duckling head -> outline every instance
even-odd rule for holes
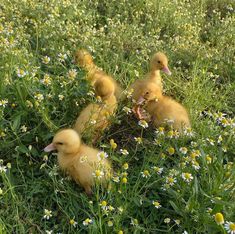
[[[162,96],[162,92],[160,87],[154,83],[150,82],[148,82],[142,89],[141,95],[140,96],[137,102],[137,104],[141,105],[142,103],[147,102],[154,101],[161,98]]]
[[[115,87],[112,81],[108,78],[104,77],[105,78],[99,79],[97,80],[94,85],[95,92],[97,96],[100,96],[103,101],[108,99],[110,96],[114,94],[115,88]]]
[[[75,56],[75,63],[82,67],[85,67],[93,65],[93,59],[91,55],[87,50],[83,49],[80,49],[76,51]]]
[[[154,54],[150,62],[150,69],[153,70],[160,70],[169,75],[171,75],[171,72],[168,67],[168,61],[167,57],[164,53],[160,52],[158,52]]]
[[[71,129],[65,129],[63,130],[59,130],[61,131],[57,132],[53,139],[52,143],[50,144],[46,147],[44,149],[45,152],[49,152],[55,150],[56,150],[60,153],[67,154],[72,154],[77,153],[81,145],[81,141],[80,137],[75,130]]]

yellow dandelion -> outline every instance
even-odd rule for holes
[[[127,170],[129,167],[128,163],[124,163],[122,167],[123,167],[124,170]]]
[[[122,183],[125,184],[128,182],[127,178],[125,177],[122,178]]]
[[[220,213],[216,213],[215,216],[215,220],[218,225],[220,225],[224,224],[224,219],[223,214],[219,212]]]
[[[117,145],[113,139],[110,140],[110,145],[112,149],[116,149],[117,147]]]

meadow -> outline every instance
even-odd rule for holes
[[[141,233],[235,233],[235,117],[235,4],[234,0],[123,0],[117,1],[57,0],[2,0],[0,4],[0,180],[0,233]],[[185,105],[189,111],[193,128],[180,137],[175,131],[162,128],[156,129],[139,125],[137,119],[129,112],[132,106],[129,98],[121,102],[111,127],[105,131],[102,137],[95,146],[108,154],[115,171],[109,190],[96,185],[93,197],[87,197],[81,188],[59,170],[56,159],[56,155],[43,152],[43,148],[50,143],[54,134],[58,129],[72,126],[78,114],[88,103],[96,101],[91,88],[85,79],[85,72],[74,63],[74,52],[79,48],[85,48],[91,52],[97,65],[116,79],[126,88],[135,80],[144,76],[148,72],[150,56],[158,50],[167,53],[172,76],[162,75],[164,83],[164,92]],[[84,139],[88,145],[92,139]]]

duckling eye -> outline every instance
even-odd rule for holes
[[[58,142],[55,144],[62,145],[64,144],[62,142]]]
[[[149,94],[149,92],[146,92],[146,94]]]
[[[157,62],[160,64],[162,62],[158,60]]]

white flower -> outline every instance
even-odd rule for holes
[[[231,222],[229,222],[227,221],[224,226],[228,233],[233,234],[235,234],[235,223]]]
[[[143,170],[145,171],[141,172],[141,174],[143,178],[147,178],[151,176],[148,170]]]
[[[17,69],[16,73],[17,71],[17,76],[21,78],[22,77],[23,77],[28,73],[26,72],[25,71],[21,69]]]
[[[185,147],[181,147],[179,150],[181,153],[185,155],[186,153],[187,155],[188,149]]]
[[[164,223],[168,223],[166,224],[170,223],[171,219],[169,218],[165,218],[164,221]]]
[[[48,231],[50,230],[46,230],[46,234],[52,234],[53,230]]]
[[[158,175],[162,174],[163,170],[164,169],[159,167],[153,166],[152,169],[156,172],[158,173],[156,174],[160,174]]]
[[[95,95],[95,93],[91,90],[86,94],[89,96],[94,97]]]
[[[126,155],[130,154],[129,153],[126,149],[120,149],[121,154]]]
[[[144,142],[143,141],[141,137],[134,137],[134,140],[138,143],[136,144],[140,144]]]
[[[209,143],[210,145],[214,146],[215,145],[215,141],[213,139],[207,138],[206,139]]]
[[[67,75],[69,79],[75,79],[76,75],[77,75],[77,71],[74,69],[70,69],[72,70],[69,70]]]
[[[104,160],[106,158],[108,158],[108,154],[106,152],[102,151],[98,153],[97,156],[99,161]]]
[[[62,94],[58,95],[59,100],[62,101],[64,99],[64,95],[60,95]]]
[[[100,179],[104,176],[104,172],[100,170],[96,169],[98,170],[94,170],[96,171],[92,173],[93,177],[98,178],[96,179]]]
[[[7,167],[3,165],[0,165],[0,173],[4,173],[3,172],[5,173],[7,171]]]
[[[96,120],[91,120],[90,123],[91,124],[93,125],[96,124]]]
[[[43,218],[49,220],[50,218],[51,216],[52,218],[52,211],[50,210],[44,209],[44,214]]]
[[[193,180],[193,175],[192,177],[191,173],[182,173],[182,176],[183,180],[189,183],[190,182]]]
[[[6,99],[2,99],[4,100],[0,100],[0,106],[6,107],[7,103],[8,105],[8,100]]]
[[[112,180],[117,183],[120,182],[120,178],[117,176],[113,176]]]
[[[152,201],[152,203],[155,207],[155,208],[159,209],[161,206],[161,204],[157,201]]]
[[[218,138],[217,143],[220,144],[223,140],[222,136],[220,135]]]
[[[130,225],[134,226],[138,226],[139,223],[137,219],[131,219]]]
[[[51,84],[51,80],[49,75],[47,74],[45,74],[44,77],[40,82],[45,85],[47,86]]]
[[[44,96],[42,94],[38,93],[34,95],[34,98],[38,100],[40,103],[43,99],[44,101]]]
[[[125,106],[124,108],[123,106],[123,111],[127,114],[131,113],[131,109],[130,108]]]
[[[27,128],[24,124],[23,126],[21,126],[20,130],[21,128],[21,132],[24,132],[22,133],[27,132]]]
[[[138,125],[144,128],[147,128],[148,127],[148,123],[144,120],[140,120],[138,123]]]
[[[192,137],[194,134],[191,128],[184,128],[184,135],[189,136],[187,137]]]
[[[42,59],[42,63],[47,64],[50,62],[50,57],[46,56],[45,55]]]
[[[74,218],[70,220],[69,223],[74,227],[76,227],[78,223],[74,220]]]
[[[129,89],[131,90],[125,90],[124,93],[127,97],[128,99],[131,98],[133,93],[134,89]]]
[[[171,186],[172,186],[177,182],[176,178],[175,178],[171,176],[167,177],[166,178],[166,183]]]
[[[88,226],[88,225],[93,223],[92,219],[91,219],[88,218],[84,220],[83,223],[84,226]]]
[[[107,227],[112,227],[113,226],[113,222],[109,220],[107,224],[109,226]]]
[[[65,54],[59,53],[58,55],[58,59],[60,62],[64,62],[65,60],[66,58],[67,60],[67,54]]]

